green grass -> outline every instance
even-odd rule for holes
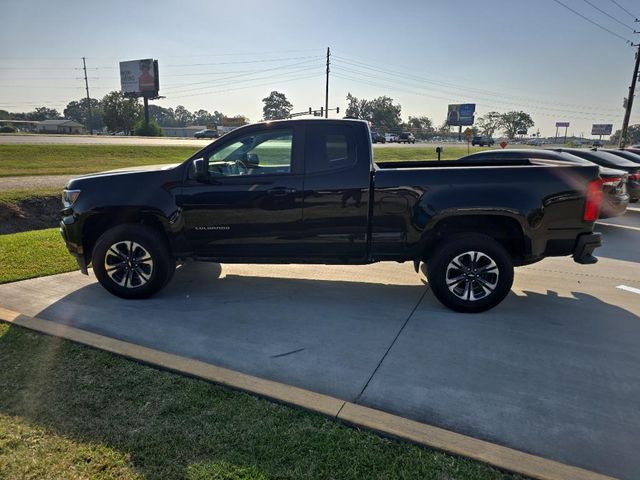
[[[133,166],[181,162],[197,151],[197,147],[105,145],[0,145],[0,177],[7,176],[82,174]],[[437,159],[434,147],[384,147],[378,148],[374,146],[374,158],[378,161],[431,160]],[[444,146],[443,160],[455,159],[467,154],[467,146]],[[483,147],[471,147],[470,152],[483,151]]]
[[[414,147],[384,147],[376,148],[374,145],[374,160],[379,162],[396,161],[427,160],[437,160],[437,155],[434,147],[424,147],[420,146]],[[467,155],[467,146],[448,146],[444,145],[444,150],[441,155],[441,160],[453,160]],[[470,147],[468,152],[473,153],[486,150],[488,148],[478,147]]]
[[[22,190],[14,190],[0,191],[0,207],[5,206],[9,206],[9,207],[18,205],[21,201],[33,199],[55,197],[60,199],[61,195],[61,189],[26,189]]]
[[[406,443],[382,438],[369,432],[347,427],[322,416],[271,402],[202,381],[155,369],[106,353],[16,327],[0,324],[0,478],[129,479],[264,479],[271,478],[294,479],[384,479],[485,480],[518,478],[482,464]]]
[[[12,234],[0,235],[0,284],[20,280],[70,271],[78,268],[74,259],[67,250],[57,228]]]
[[[138,165],[146,165],[181,162],[197,151],[198,147],[157,146],[97,145],[20,145],[9,144],[0,146],[0,176],[83,174]]]

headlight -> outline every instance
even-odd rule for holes
[[[62,203],[65,209],[73,206],[79,196],[81,192],[80,190],[70,190],[64,189],[62,195]]]

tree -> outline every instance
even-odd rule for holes
[[[631,145],[640,143],[640,124],[637,124],[628,126],[626,144]],[[617,130],[610,138],[610,142],[615,144],[619,143],[620,136],[621,134],[621,130]]]
[[[493,111],[481,116],[478,120],[478,128],[482,134],[489,137],[493,137],[495,132],[500,128],[502,119],[502,115],[497,112]]]
[[[104,96],[101,103],[102,104],[103,120],[109,131],[113,132],[124,131],[127,135],[131,132],[136,121],[140,119],[143,113],[143,108],[136,98],[126,98],[120,91],[112,91]]]
[[[193,114],[182,105],[178,105],[174,111],[174,115],[176,122],[176,126],[183,127],[193,124],[193,118],[194,118]]]
[[[264,104],[263,109],[263,120],[274,120],[287,118],[292,110],[293,106],[287,99],[284,93],[281,93],[276,91],[272,91],[269,96],[262,99]]]
[[[51,109],[43,106],[37,108],[32,112],[26,113],[26,119],[32,121],[39,121],[56,119],[60,119],[62,117],[56,109]]]
[[[193,123],[196,125],[222,125],[224,115],[220,112],[216,111],[212,114],[207,111],[208,110],[201,109],[193,113]]]
[[[160,127],[152,118],[146,126],[143,119],[139,119],[136,123],[134,127],[134,135],[139,136],[149,136],[158,137],[163,135]]]
[[[78,101],[69,102],[63,112],[65,118],[71,119],[85,125],[88,130],[101,130],[103,127],[102,111],[100,101],[97,99],[90,99],[89,103],[86,98],[83,98]],[[91,117],[91,125],[89,125],[89,113]],[[88,105],[91,105],[91,112],[89,112]]]
[[[502,128],[509,139],[513,139],[519,130],[526,130],[534,126],[534,122],[528,114],[522,111],[511,111],[501,115],[500,128]]]
[[[417,138],[423,139],[434,132],[435,130],[431,119],[425,116],[415,117],[409,116],[409,118],[403,129],[411,130]]]
[[[347,107],[346,116],[350,118],[357,118],[369,120],[376,129],[383,131],[398,131],[401,123],[401,106],[393,103],[393,99],[386,96],[382,96],[371,100],[359,99],[353,96],[349,93],[347,97],[348,106]]]
[[[177,126],[174,111],[172,108],[166,108],[156,105],[149,105],[149,114],[150,120],[155,121],[158,125],[166,127],[173,127]]]

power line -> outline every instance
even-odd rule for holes
[[[634,15],[621,5],[615,0],[611,0],[612,2],[613,3],[629,15],[636,20],[638,19],[638,17]]]
[[[594,108],[584,107],[585,106],[554,101],[552,102],[505,94],[501,92],[497,92],[486,90],[467,87],[456,84],[429,79],[428,77],[416,76],[409,74],[400,73],[379,67],[375,67],[358,61],[352,62],[346,60],[342,57],[333,55],[338,60],[338,64],[343,63],[357,67],[392,76],[401,78],[402,80],[411,79],[419,83],[425,83],[455,90],[456,93],[461,90],[473,93],[475,95],[487,95],[502,98],[509,98],[518,100],[524,99],[528,102],[538,103],[542,105],[550,105],[552,109],[558,106],[564,106],[569,108],[594,110]],[[597,110],[607,110],[611,112],[616,112],[619,110],[605,107],[598,107]]]
[[[579,16],[590,23],[603,30],[623,40],[628,43],[632,43],[630,40],[618,34],[587,17],[563,3],[559,0],[553,0],[553,1]]]
[[[591,1],[587,0],[582,0],[586,3],[603,14],[626,28],[627,28],[633,32],[634,31],[633,27],[632,27],[621,21],[616,18],[600,8],[592,3]]]

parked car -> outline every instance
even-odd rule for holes
[[[219,137],[217,130],[209,129],[204,129],[199,131],[194,134],[194,137],[198,139],[208,138],[210,139],[214,139]]]
[[[392,143],[397,142],[398,138],[398,135],[396,134],[385,133],[385,141],[388,143]]]
[[[602,186],[597,165],[549,164],[539,160],[487,161],[407,162],[373,162],[368,123],[360,120],[296,119],[253,124],[236,129],[178,164],[126,169],[83,176],[69,181],[64,189],[61,232],[69,251],[75,256],[82,272],[86,274],[89,262],[102,287],[122,298],[146,298],[163,288],[171,279],[178,261],[189,259],[225,262],[271,263],[366,264],[381,261],[412,261],[417,273],[423,261],[431,290],[444,305],[461,312],[479,312],[493,307],[503,300],[513,284],[513,266],[530,264],[549,256],[571,255],[578,264],[596,263],[593,252],[601,243],[600,234],[592,231],[602,203]]]
[[[640,150],[639,148],[638,153],[634,153],[634,152],[630,150],[608,149],[600,150],[609,153],[613,154],[632,162],[640,165]]]
[[[600,151],[577,149],[557,149],[557,151],[561,151],[573,154],[601,166],[625,171],[628,175],[627,190],[630,197],[630,202],[637,202],[640,198],[640,166],[635,163],[608,152]]]
[[[624,171],[598,165],[603,188],[603,204],[601,209],[600,218],[608,218],[623,215],[626,211],[630,198],[626,187],[629,175]],[[594,166],[594,163],[574,155],[553,150],[531,149],[510,149],[506,150],[494,150],[475,153],[461,159],[469,161],[485,161],[489,159],[519,161],[541,161],[550,160],[556,162],[566,162],[578,165]]]
[[[533,138],[527,141],[527,145],[536,146],[540,146],[544,144],[546,142],[542,139],[538,138]]]
[[[371,131],[371,137],[372,143],[376,144],[377,143],[386,143],[386,141],[385,136],[377,132]]]
[[[594,140],[592,144],[592,146],[598,148],[596,147],[601,147],[603,146],[603,142],[600,140]]]
[[[409,144],[410,143],[415,144],[416,140],[414,135],[412,133],[408,132],[402,132],[397,138],[397,142],[400,143],[405,143]]]
[[[472,146],[492,146],[495,144],[495,140],[491,137],[487,136],[474,136],[471,142]]]

